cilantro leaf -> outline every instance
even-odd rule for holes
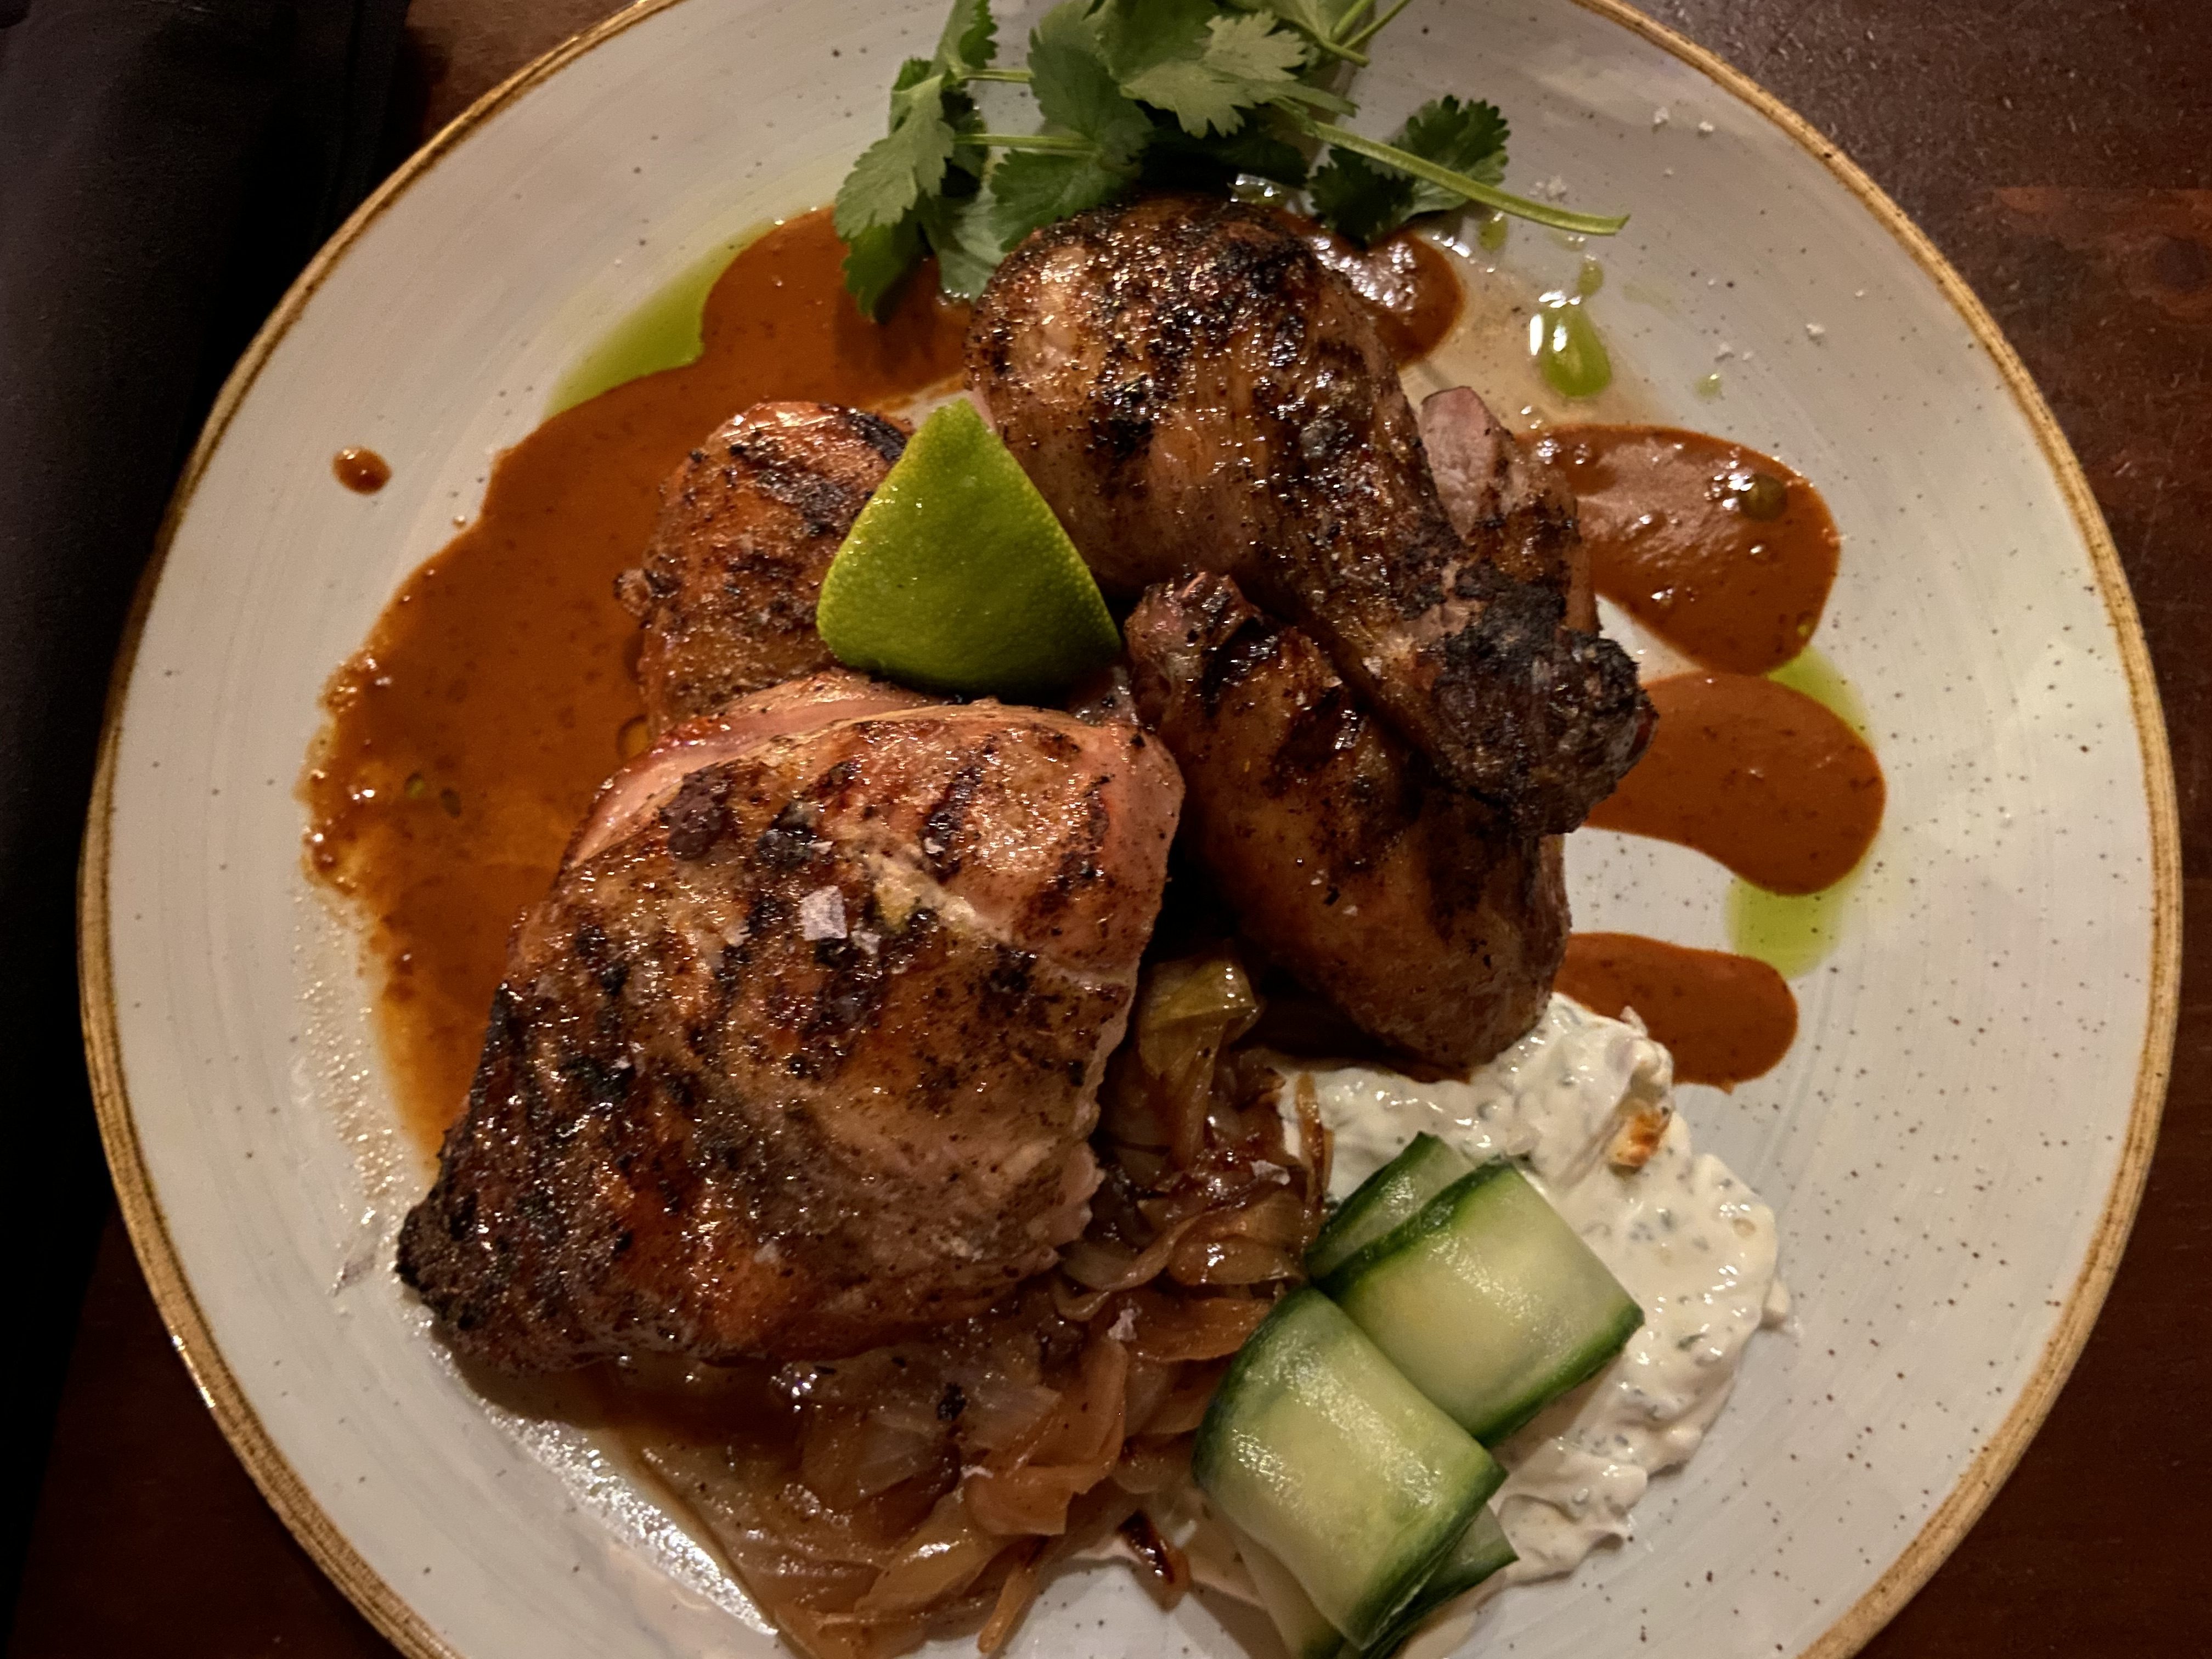
[[[992,64],[996,52],[996,25],[987,0],[954,0],[933,61],[933,67],[956,78]]]
[[[1455,210],[1467,203],[1463,195],[1370,161],[1340,147],[1332,147],[1328,162],[1313,175],[1310,197],[1317,218],[1348,238],[1364,246],[1388,235],[1417,214]],[[1445,96],[1416,111],[1391,142],[1398,149],[1495,185],[1504,178],[1508,125],[1494,106]]]
[[[1104,46],[1092,19],[1091,0],[1067,0],[1042,18],[1030,39],[1030,90],[1048,124],[1091,140],[1107,162],[1118,167],[1133,160],[1152,138],[1152,126],[1141,108],[1121,92],[1105,58]]]
[[[1410,117],[1393,142],[1401,149],[1489,185],[1498,185],[1504,177],[1510,127],[1497,106],[1483,101],[1463,102],[1449,94],[1423,106]],[[1462,206],[1464,198],[1432,183],[1417,179],[1413,182],[1413,213],[1448,210]]]
[[[835,229],[848,244],[862,233],[897,224],[925,196],[939,190],[955,147],[956,135],[945,107],[946,77],[928,60],[909,59],[902,65],[891,93],[889,131],[864,151],[838,190],[834,213]]]
[[[921,231],[938,260],[940,290],[955,297],[972,300],[980,295],[1002,257],[1006,245],[993,226],[994,200],[987,191],[957,198],[939,197],[924,204],[917,215]]]
[[[891,294],[921,255],[923,239],[915,216],[909,216],[889,226],[872,228],[848,239],[848,252],[842,268],[844,283],[862,313],[874,320],[882,318]]]
[[[1244,9],[1271,14],[1316,40],[1333,40],[1350,4],[1350,0],[1232,0]]]
[[[1301,88],[1297,78],[1305,66],[1306,46],[1294,33],[1279,29],[1273,18],[1257,14],[1213,16],[1206,24],[1203,41],[1194,52],[1161,56],[1121,80],[1127,94],[1175,115],[1185,131],[1197,137],[1211,132],[1232,133],[1243,124],[1245,110],[1287,96],[1300,97],[1317,89]]]
[[[1010,247],[1036,228],[1113,200],[1129,186],[1137,175],[1134,167],[1114,164],[1102,155],[1018,152],[1003,157],[991,175],[992,225],[1003,246]]]
[[[1328,161],[1313,173],[1309,190],[1310,203],[1316,217],[1330,228],[1364,247],[1403,224],[1411,213],[1414,181],[1407,175],[1384,169],[1350,152],[1333,149]]]

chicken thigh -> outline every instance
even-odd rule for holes
[[[1232,575],[1254,600],[1303,629],[1451,783],[1483,797],[1525,832],[1566,830],[1612,789],[1641,752],[1652,719],[1630,659],[1610,641],[1566,625],[1564,590],[1532,574],[1500,527],[1474,520],[1464,540],[1440,501],[1413,412],[1376,329],[1353,295],[1282,218],[1268,210],[1218,198],[1158,196],[1081,215],[1036,233],[1005,259],[978,304],[967,345],[968,376],[999,429],[1109,590],[1126,594],[1196,568]]]
[[[748,1356],[826,1358],[858,1351],[981,1312],[1081,1231],[1097,1174],[1087,1144],[1105,1059],[1121,1038],[1161,888],[1181,791],[1172,761],[1134,727],[986,702],[948,705],[839,672],[763,694],[675,731],[611,782],[547,896],[519,923],[465,1115],[447,1136],[435,1186],[404,1225],[398,1264],[456,1349],[510,1370],[546,1370],[657,1349],[712,1362]]]

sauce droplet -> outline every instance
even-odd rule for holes
[[[1820,622],[1837,570],[1840,543],[1834,521],[1816,489],[1783,462],[1719,438],[1680,428],[1590,424],[1558,427],[1542,441],[1540,453],[1563,468],[1576,494],[1595,591],[1702,665],[1741,673],[1764,673],[1798,656]]]
[[[1718,673],[1671,676],[1645,687],[1659,716],[1650,746],[1614,793],[1590,813],[1589,825],[1677,842],[1708,854],[1745,879],[1777,894],[1814,893],[1842,879],[1858,865],[1879,830],[1886,798],[1885,781],[1874,753],[1844,720],[1809,696],[1764,677]]]
[[[1793,1042],[1799,1018],[1794,995],[1782,975],[1764,962],[1725,952],[1696,950],[1626,933],[1571,935],[1557,981],[1559,990],[1601,1014],[1616,1018],[1632,1007],[1674,1057],[1675,1080],[1729,1088],[1762,1075],[1779,1062]]]
[[[1529,324],[1529,351],[1545,380],[1563,396],[1571,398],[1594,397],[1611,384],[1613,373],[1609,355],[1595,327],[1582,307],[1581,298],[1554,292],[1543,296]]]
[[[350,447],[341,449],[333,456],[331,465],[334,475],[344,487],[359,494],[372,495],[381,489],[390,480],[392,472],[389,464],[374,450]]]

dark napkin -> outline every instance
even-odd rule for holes
[[[0,0],[0,1054],[9,1231],[15,1239],[17,1406],[1,1467],[0,1618],[12,1607],[52,1415],[94,1247],[109,1203],[78,1038],[74,907],[77,858],[110,664],[178,469],[216,385],[283,287],[384,170],[394,150],[386,131],[407,0]]]

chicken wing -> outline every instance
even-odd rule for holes
[[[1522,579],[1502,537],[1479,523],[1463,541],[1438,498],[1412,410],[1375,327],[1352,294],[1279,215],[1227,200],[1163,195],[1085,214],[1037,232],[1004,260],[978,305],[967,345],[968,376],[1000,432],[1109,589],[1125,594],[1195,568],[1232,575],[1256,601],[1309,632],[1334,663],[1453,783],[1483,796],[1528,832],[1570,829],[1616,785],[1647,742],[1650,714],[1630,659],[1609,641],[1567,627],[1560,588]]]
[[[1238,914],[1242,931],[1368,1033],[1428,1061],[1458,1071],[1492,1057],[1526,1031],[1541,1012],[1565,948],[1568,917],[1558,840],[1512,831],[1491,808],[1440,783],[1420,757],[1371,713],[1309,636],[1264,617],[1225,576],[1202,574],[1148,590],[1126,628],[1139,710],[1184,769],[1186,838]]]

